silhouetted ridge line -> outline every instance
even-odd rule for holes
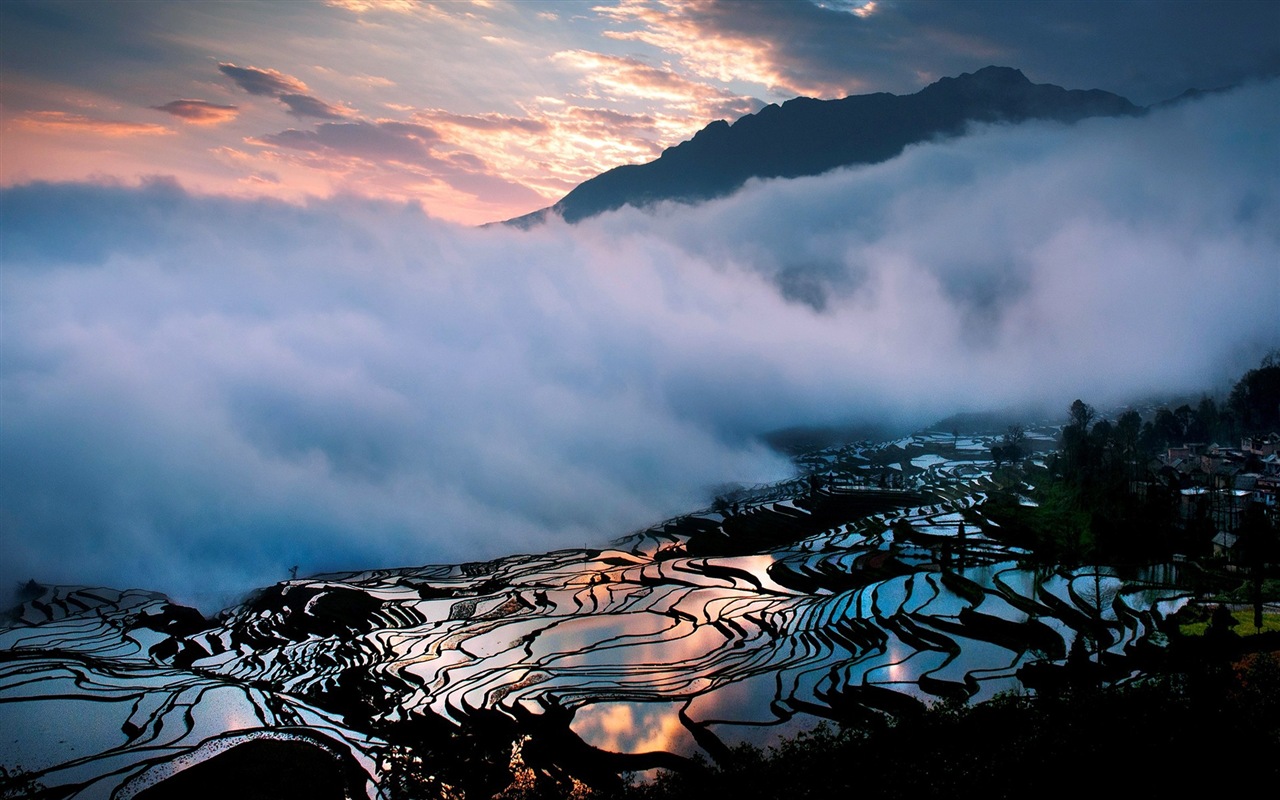
[[[1068,90],[1055,85],[1031,83],[1019,69],[989,66],[975,72],[942,79],[912,95],[878,93],[825,101],[803,97],[766,107],[731,124],[721,119],[708,125],[689,140],[667,149],[654,162],[617,167],[582,183],[552,207],[506,221],[521,228],[542,222],[550,212],[572,223],[626,205],[641,207],[666,200],[693,202],[729,195],[751,178],[790,178],[815,175],[843,166],[878,163],[893,158],[910,144],[961,134],[971,122],[1075,121],[1089,117],[1138,114],[1143,110],[1123,97],[1101,90]]]

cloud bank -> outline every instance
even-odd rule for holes
[[[153,587],[209,608],[243,590],[300,573],[457,561],[596,544],[706,502],[708,486],[783,478],[789,466],[758,443],[757,434],[784,426],[879,422],[914,426],[959,410],[1037,403],[1062,408],[1077,396],[1099,405],[1149,390],[1196,391],[1230,378],[1280,342],[1280,84],[1272,82],[1127,119],[979,130],[960,140],[912,148],[894,162],[802,180],[758,182],[715,204],[620,211],[573,227],[556,223],[530,231],[463,228],[428,218],[415,207],[342,197],[301,206],[195,196],[162,179],[140,187],[33,183],[0,192],[3,231],[0,378],[0,579]]]

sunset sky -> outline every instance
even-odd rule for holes
[[[648,0],[419,2],[415,0],[333,0],[309,2],[71,2],[6,0],[0,7],[1,182],[6,186],[34,181],[119,181],[130,186],[147,177],[172,176],[190,192],[299,199],[338,194],[419,201],[430,215],[467,224],[503,219],[549,205],[583,180],[616,165],[648,161],[715,119],[731,119],[798,95],[828,98],[878,91],[910,93],[941,77],[996,64],[1019,67],[1034,81],[1114,91],[1142,105],[1165,100],[1189,88],[1213,88],[1280,70],[1280,3],[950,2],[815,0],[736,2]]]

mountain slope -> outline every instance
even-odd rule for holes
[[[700,201],[730,194],[751,178],[812,176],[841,166],[876,163],[895,157],[909,144],[963,133],[969,123],[1042,119],[1072,122],[1088,117],[1136,114],[1143,110],[1120,96],[1099,90],[1069,90],[1049,84],[1033,84],[1017,69],[991,66],[953,78],[944,78],[917,93],[903,96],[881,93],[826,100],[799,98],[768,106],[731,124],[722,120],[711,123],[691,139],[668,149],[654,162],[617,167],[581,184],[550,208],[507,221],[520,227],[538,223],[552,212],[572,223],[626,205],[643,206],[665,200]]]

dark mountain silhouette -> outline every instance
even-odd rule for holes
[[[1143,110],[1123,97],[1101,90],[1069,90],[1051,84],[1034,84],[1017,69],[991,66],[953,78],[944,78],[914,94],[902,96],[880,93],[827,100],[800,98],[768,106],[731,124],[722,120],[711,123],[691,139],[664,151],[657,160],[644,164],[617,167],[580,184],[553,206],[507,221],[522,228],[543,221],[548,213],[558,214],[570,223],[626,205],[643,206],[665,200],[692,202],[728,195],[750,179],[816,175],[841,166],[876,163],[895,157],[909,144],[961,134],[971,122],[1018,122],[1035,119],[1073,122],[1087,117],[1137,114]]]

